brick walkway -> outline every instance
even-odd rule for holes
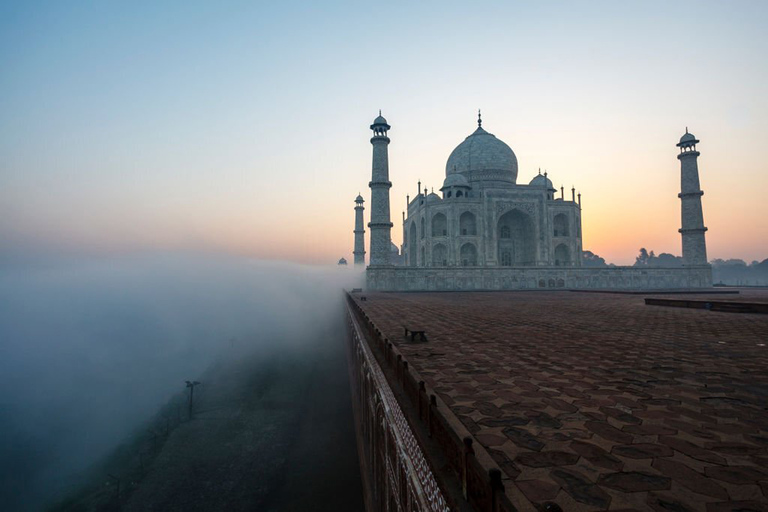
[[[768,315],[724,313],[644,305],[642,295],[560,292],[477,292],[473,293],[366,293],[367,301],[359,303],[427,383],[451,409],[514,482],[507,484],[507,495],[523,496],[533,504],[555,501],[567,512],[584,510],[725,511],[768,510]],[[428,331],[429,343],[411,345],[403,337],[402,324]],[[741,295],[742,300],[767,300],[768,291],[752,290]]]

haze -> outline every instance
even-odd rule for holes
[[[298,354],[302,360],[314,360],[319,352],[332,350],[320,335],[328,325],[341,330],[340,288],[360,285],[360,273],[348,268],[321,268],[179,253],[72,263],[52,262],[44,266],[0,269],[0,495],[5,510],[39,510],[43,503],[75,493],[89,467],[134,432],[171,397],[184,390],[184,380],[196,379],[218,359],[238,349],[241,358],[264,362],[273,354]]]

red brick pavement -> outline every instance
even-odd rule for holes
[[[506,494],[523,495],[533,504],[554,500],[566,511],[620,510],[665,511],[768,511],[768,315],[726,313],[644,305],[642,295],[561,292],[367,293],[365,302],[358,302],[413,367],[448,406],[513,481]],[[426,330],[430,342],[411,344],[403,337],[402,325]],[[768,291],[745,292],[743,299],[765,301]]]

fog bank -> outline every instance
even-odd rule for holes
[[[236,346],[243,350],[265,352],[303,350],[318,342],[313,336],[313,327],[340,313],[339,288],[359,286],[363,275],[350,267],[316,267],[225,258],[183,255],[162,255],[28,267],[0,266],[0,500],[14,510],[36,509],[71,486],[88,466],[115,446],[170,397],[183,389],[185,380],[197,378],[223,350]]]

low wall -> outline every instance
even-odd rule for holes
[[[372,290],[389,291],[436,291],[485,290],[546,289],[556,288],[565,289],[677,289],[706,288],[712,286],[712,274],[710,265],[672,268],[646,267],[619,267],[597,268],[571,267],[383,267],[369,266],[366,272],[367,287]]]
[[[510,480],[460,421],[408,363],[393,343],[387,339],[356,301],[347,294],[346,311],[348,328],[347,345],[353,405],[367,512],[470,512],[532,512],[531,504],[516,507],[505,494],[505,486]]]

